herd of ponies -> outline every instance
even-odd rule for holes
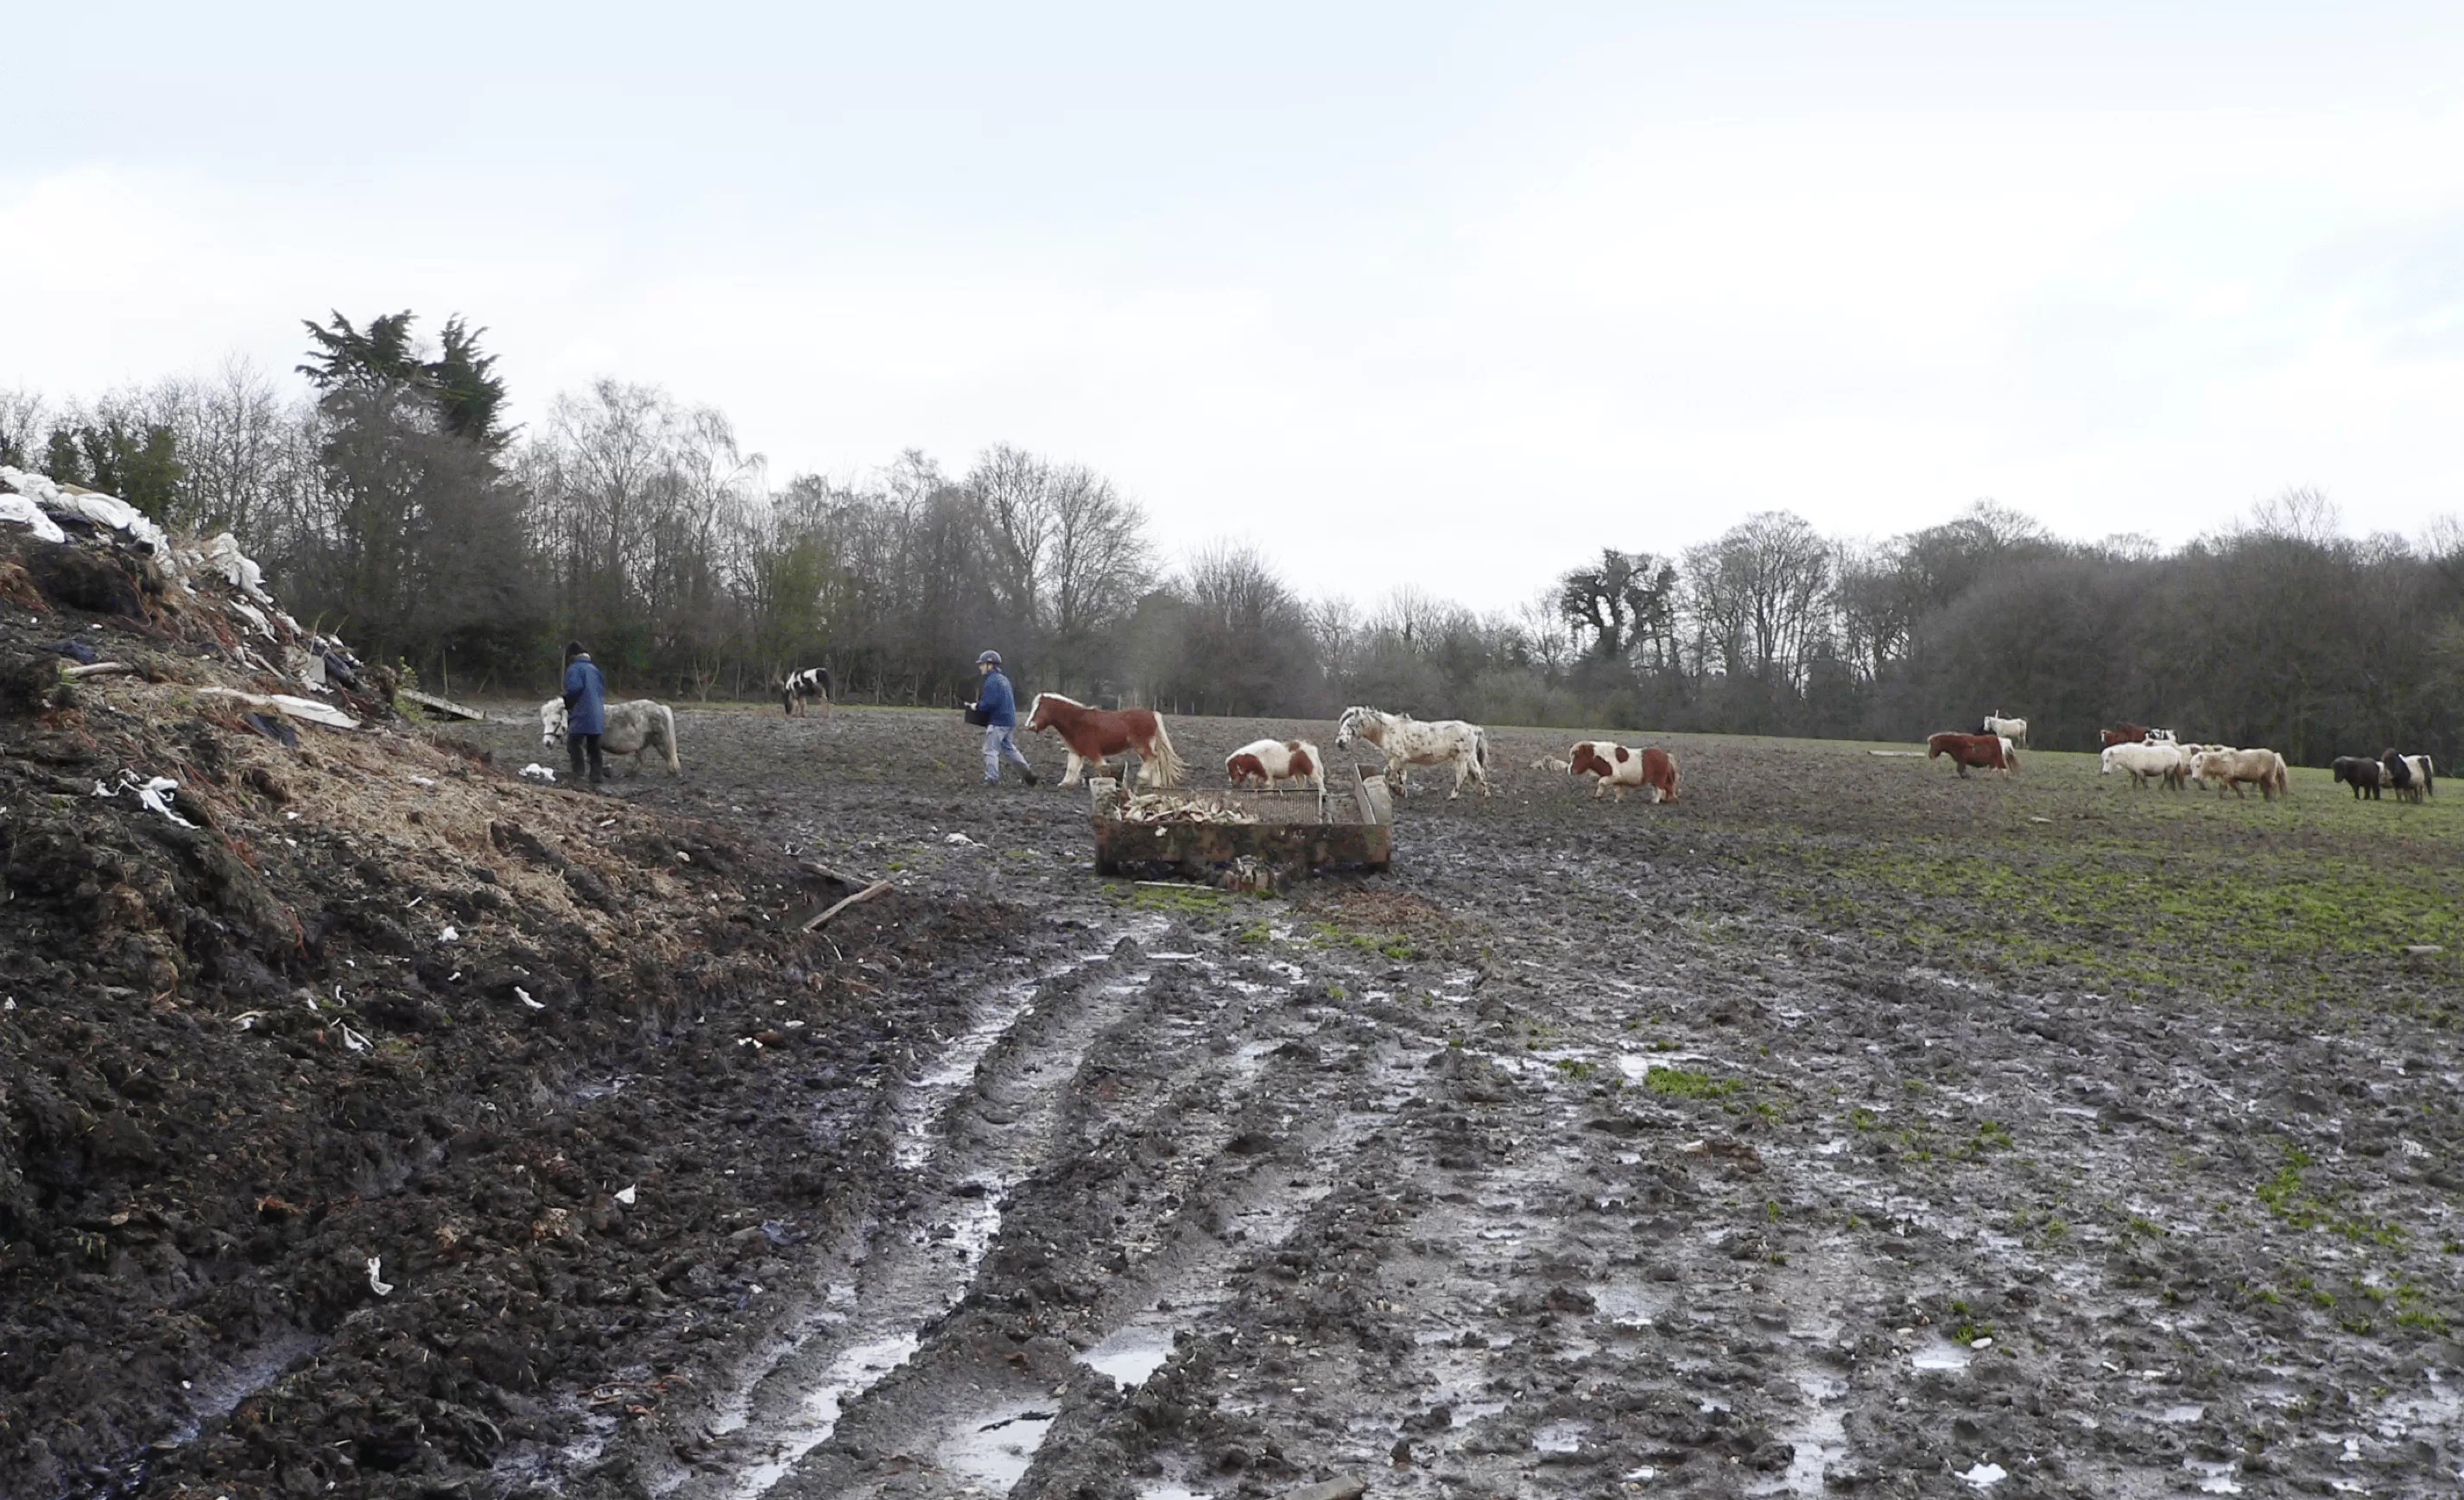
[[[2134,788],[2156,784],[2178,791],[2191,784],[2242,798],[2252,785],[2267,800],[2289,794],[2289,771],[2283,757],[2272,749],[2181,741],[2173,730],[2125,722],[2101,731],[2101,775],[2128,774]],[[1140,784],[1155,789],[1178,786],[1188,773],[1161,717],[1150,709],[1098,709],[1053,692],[1037,695],[1023,730],[1056,734],[1068,755],[1063,785],[1080,785],[1088,770],[1109,771],[1111,759],[1135,753]],[[1396,796],[1409,795],[1409,773],[1416,767],[1452,774],[1447,797],[1459,798],[1467,782],[1492,793],[1486,729],[1460,719],[1428,720],[1359,705],[1347,708],[1336,723],[1336,748],[1363,741],[1384,752],[1384,777]],[[1530,763],[1532,770],[1594,778],[1594,799],[1640,790],[1651,804],[1675,803],[1681,776],[1675,758],[1660,746],[1633,747],[1603,739],[1586,739]],[[1327,789],[1325,757],[1309,740],[1263,739],[1242,746],[1225,758],[1225,779],[1235,787]],[[1927,737],[1927,760],[1947,758],[1962,779],[1972,769],[2015,774],[2029,743],[2027,720],[1994,711],[1974,733],[1944,732]],[[673,715],[669,706],[648,698],[609,704],[604,748],[609,757],[632,757],[637,776],[644,754],[661,758],[671,774],[682,774]],[[2334,782],[2375,801],[2391,789],[2402,802],[2434,796],[2435,768],[2429,755],[2405,755],[2390,747],[2378,757],[2347,756],[2333,761]],[[829,713],[831,677],[825,667],[786,676],[781,687],[782,709],[791,716],[816,702]],[[566,714],[561,699],[550,699],[539,708],[543,746],[562,744]]]

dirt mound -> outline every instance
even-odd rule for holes
[[[0,1494],[449,1493],[507,1489],[550,1444],[576,1462],[624,1423],[648,1421],[778,1318],[788,1267],[857,1202],[886,1146],[877,1081],[906,1059],[892,1037],[953,1026],[925,983],[939,953],[994,947],[1008,919],[992,907],[891,895],[807,938],[797,918],[847,890],[719,827],[517,779],[390,716],[374,674],[283,709],[339,644],[307,636],[254,590],[253,567],[210,568],[111,526],[66,527],[63,543],[0,524]],[[122,666],[68,681],[64,668]]]

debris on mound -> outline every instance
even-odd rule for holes
[[[491,1493],[597,1463],[593,1483],[627,1489],[631,1454],[671,1455],[710,1373],[787,1316],[799,1249],[838,1228],[886,1157],[887,1073],[908,1060],[896,1038],[956,1028],[968,986],[932,982],[944,953],[996,955],[1013,919],[1000,909],[889,893],[812,938],[801,922],[847,890],[727,830],[513,776],[392,715],[387,675],[290,620],[230,538],[189,546],[115,500],[0,468],[0,1495]]]

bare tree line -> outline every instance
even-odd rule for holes
[[[2140,538],[2061,540],[2020,513],[1983,501],[1953,521],[1876,541],[1828,538],[1790,512],[1760,513],[1675,557],[1605,548],[1510,610],[1476,611],[1402,586],[1374,604],[1301,597],[1255,549],[1220,543],[1168,566],[1137,504],[1096,470],[1002,445],[956,473],[913,450],[853,482],[803,474],[778,484],[719,411],[614,380],[556,397],[524,434],[492,427],[501,391],[470,332],[449,323],[448,361],[411,360],[406,314],[360,332],[337,317],[305,397],[243,364],[78,404],[0,391],[0,458],[123,494],[174,526],[236,532],[303,618],[320,618],[373,654],[477,690],[532,691],[564,637],[583,639],[627,691],[757,696],[788,670],[826,662],[846,694],[895,702],[950,703],[970,694],[975,651],[999,644],[1024,687],[1207,713],[1326,716],[1350,700],[1504,722],[1905,739],[1999,709],[2032,718],[2039,744],[2088,748],[2099,724],[2123,718],[2173,724],[2201,739],[2272,745],[2305,763],[2396,745],[2464,756],[2464,530],[2445,520],[2421,539],[2344,537],[2323,495],[2288,490],[2234,526],[2168,551]]]

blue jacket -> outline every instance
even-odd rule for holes
[[[977,707],[988,715],[988,726],[1013,728],[1016,723],[1016,707],[1012,686],[1003,673],[997,669],[983,677]]]
[[[587,655],[577,656],[567,667],[563,680],[562,695],[568,713],[567,733],[572,734],[604,734],[605,727],[605,687],[603,675]]]

